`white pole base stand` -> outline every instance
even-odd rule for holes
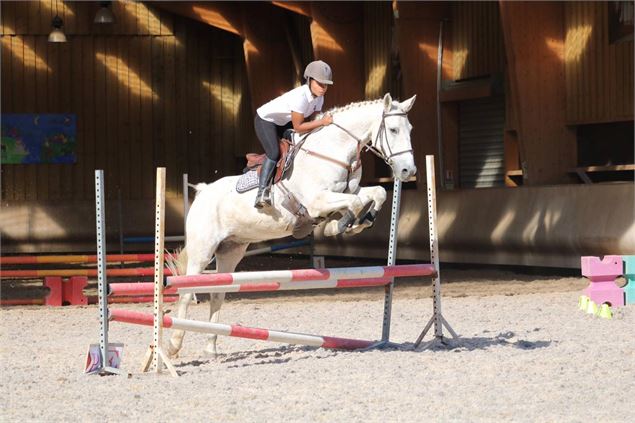
[[[94,374],[102,376],[113,375],[131,375],[127,372],[120,369],[121,360],[123,353],[123,344],[119,343],[109,343],[107,348],[108,354],[107,360],[103,360],[103,355],[100,344],[91,344],[88,351],[86,363],[85,373],[93,375]]]
[[[166,354],[161,347],[155,348],[155,345],[150,345],[144,357],[141,369],[142,373],[150,371],[153,362],[155,357],[154,358],[155,353],[157,355],[156,368],[154,369],[156,373],[162,373],[163,367],[163,363],[169,372],[174,378],[179,376],[175,368]]]

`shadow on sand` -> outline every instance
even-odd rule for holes
[[[183,368],[191,366],[196,367],[214,363],[227,364],[229,368],[247,367],[261,365],[282,364],[294,361],[309,359],[321,359],[334,357],[340,354],[349,354],[350,351],[321,349],[317,347],[303,346],[281,346],[279,347],[271,348],[254,351],[244,351],[225,354],[220,354],[215,358],[202,359],[202,358],[180,363],[175,366],[183,372]],[[397,343],[391,343],[380,348],[374,348],[354,351],[358,353],[365,353],[378,351],[391,352],[423,352],[428,351],[435,352],[448,351],[459,352],[479,350],[484,350],[495,347],[510,347],[522,350],[532,350],[550,347],[552,341],[530,341],[519,339],[514,332],[504,332],[491,337],[460,337],[456,339],[446,339],[442,342],[423,343],[415,350],[413,342]],[[319,355],[310,353],[319,351]],[[297,355],[302,352],[306,355]]]

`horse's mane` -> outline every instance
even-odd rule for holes
[[[315,118],[318,119],[324,116],[325,113],[328,113],[332,115],[342,112],[361,107],[376,104],[383,102],[383,99],[378,99],[376,100],[369,100],[349,103],[348,105],[342,106],[336,106],[324,112],[318,114]]]

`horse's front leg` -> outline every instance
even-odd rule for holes
[[[373,186],[371,187],[365,187],[359,188],[357,194],[360,199],[365,205],[371,203],[372,203],[372,207],[363,215],[358,217],[355,223],[345,232],[349,233],[356,234],[373,225],[377,214],[382,207],[387,197],[385,188],[378,186]]]
[[[218,244],[217,241],[210,246],[204,245],[188,233],[189,237],[188,245],[183,250],[181,254],[188,257],[186,275],[198,275],[204,270],[211,259],[211,257]],[[174,330],[168,344],[168,353],[170,357],[177,357],[182,347],[185,331],[181,330]],[[177,313],[177,317],[183,319],[187,318],[187,313],[188,307],[192,300],[194,294],[183,294],[179,296]]]
[[[328,191],[321,191],[307,207],[309,213],[313,218],[322,217],[327,217],[333,213],[345,210],[344,215],[341,219],[330,221],[324,226],[324,235],[329,236],[333,236],[343,232],[354,223],[357,218],[362,214],[367,214],[364,210],[365,205],[358,195]]]
[[[209,321],[213,323],[219,323],[220,311],[225,298],[225,293],[214,293],[210,295],[210,308]],[[208,341],[204,351],[205,354],[211,357],[217,357],[217,335],[213,334],[208,337]]]
[[[235,271],[236,267],[243,257],[250,243],[243,243],[227,242],[220,245],[216,253],[217,273],[230,273]],[[210,295],[210,306],[209,321],[213,323],[219,323],[220,311],[225,298],[225,293],[214,293]],[[217,334],[212,334],[208,338],[208,342],[203,352],[210,357],[216,357],[218,353],[217,346]]]
[[[183,330],[175,330],[172,334],[168,344],[168,355],[173,358],[177,357],[180,350],[182,346],[185,333]],[[192,300],[193,294],[189,293],[187,294],[183,294],[179,296],[177,317],[182,319],[187,317],[187,310],[189,305]]]

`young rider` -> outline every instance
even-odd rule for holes
[[[319,120],[309,120],[314,114],[321,111],[328,86],[333,84],[331,67],[323,61],[312,61],[306,68],[304,74],[306,84],[291,90],[258,108],[254,122],[256,135],[264,148],[266,155],[261,171],[258,190],[254,207],[259,208],[272,204],[268,187],[279,157],[279,140],[286,129],[292,128],[299,133],[307,132],[319,127],[329,125],[332,121],[332,117],[327,114]]]

